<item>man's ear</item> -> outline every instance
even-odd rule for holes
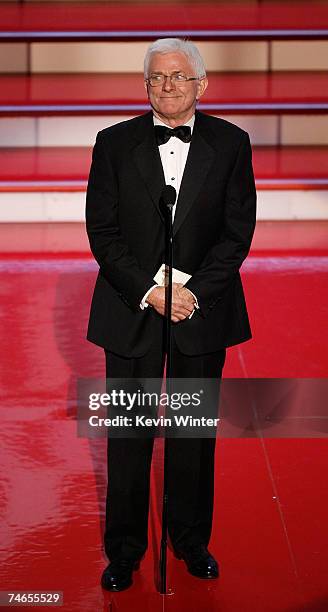
[[[208,85],[208,81],[207,77],[205,77],[199,81],[198,85],[198,89],[196,97],[197,100],[203,95],[206,90]]]

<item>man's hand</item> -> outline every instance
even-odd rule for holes
[[[180,283],[172,283],[172,306],[171,319],[174,323],[185,319],[193,312],[195,301],[191,292]],[[148,296],[146,301],[160,314],[163,316],[165,315],[165,287],[155,287]]]
[[[183,284],[179,283],[173,283],[172,298],[172,320],[175,322],[182,320],[190,316],[193,311],[195,307],[195,300],[192,294]],[[173,317],[173,306],[175,298],[180,301],[182,300],[185,307],[189,311],[183,317],[173,318],[178,316],[175,311]]]

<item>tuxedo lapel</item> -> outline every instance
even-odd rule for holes
[[[196,111],[195,120],[191,142],[185,167],[180,187],[173,226],[173,235],[175,235],[183,222],[200,191],[215,157],[215,149],[209,144],[206,131],[202,130],[202,114]]]
[[[150,112],[141,117],[135,135],[138,142],[133,151],[133,159],[146,186],[150,194],[151,198],[163,221],[164,219],[159,204],[162,191],[165,185],[165,179],[159,152],[155,137],[153,122],[153,114]]]

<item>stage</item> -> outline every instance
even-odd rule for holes
[[[216,487],[213,532],[210,548],[220,564],[220,579],[204,582],[189,575],[183,562],[168,554],[168,584],[172,593],[164,598],[155,591],[159,551],[162,472],[162,440],[156,439],[152,470],[148,552],[134,578],[133,587],[122,593],[105,593],[98,582],[106,561],[102,548],[106,485],[106,439],[77,438],[76,405],[76,379],[104,375],[103,351],[85,340],[88,313],[97,267],[87,248],[83,227],[79,224],[41,224],[25,223],[20,242],[11,240],[21,227],[13,225],[1,225],[2,249],[0,264],[2,307],[8,314],[2,320],[2,415],[1,558],[1,591],[62,591],[66,612],[125,611],[133,609],[142,611],[219,612],[317,612],[327,610],[328,600],[326,569],[328,561],[327,433],[309,438],[278,439],[264,435],[217,439],[216,457]],[[228,350],[224,378],[325,378],[328,348],[323,338],[327,320],[326,282],[328,265],[327,222],[277,223],[259,223],[252,251],[241,270],[254,339]]]

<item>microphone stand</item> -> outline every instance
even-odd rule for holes
[[[166,249],[167,255],[168,277],[165,270],[165,296],[167,320],[166,325],[166,390],[169,400],[169,407],[171,400],[171,379],[172,357],[172,323],[171,319],[172,307],[172,278],[173,256],[173,232],[172,215],[173,203],[166,202],[166,213],[165,217],[166,233]],[[167,534],[168,512],[168,476],[167,472],[168,452],[168,445],[164,427],[164,457],[163,480],[163,495],[162,518],[162,531],[160,553],[160,594],[167,594],[167,585],[166,581],[167,565]]]

